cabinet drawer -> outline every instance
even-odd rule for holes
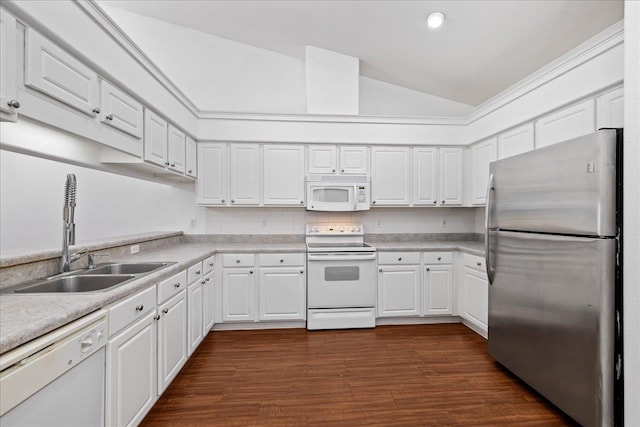
[[[382,265],[391,265],[414,264],[420,264],[420,252],[378,252],[378,263]]]
[[[186,288],[187,278],[187,271],[185,270],[163,281],[158,284],[158,294],[157,301],[159,305],[174,295]]]
[[[260,266],[303,266],[305,263],[305,257],[303,253],[272,253],[268,254],[260,254],[259,257]]]
[[[255,263],[254,258],[254,254],[223,254],[223,267],[233,267],[237,266],[246,267],[254,266]]]
[[[203,274],[206,274],[212,271],[213,271],[215,264],[215,256],[213,255],[203,260],[202,265],[203,263]]]
[[[116,304],[109,309],[109,335],[112,336],[129,324],[138,319],[143,317],[147,313],[156,308],[156,286],[153,286],[122,301]]]
[[[203,263],[199,262],[189,267],[187,271],[187,283],[190,284],[201,278],[204,275],[203,270]]]
[[[435,264],[452,264],[452,252],[424,252],[424,263],[432,265]]]
[[[477,256],[464,253],[464,266],[474,269],[478,270],[485,271],[486,266],[485,265],[485,259],[482,257]]]

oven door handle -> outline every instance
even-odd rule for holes
[[[315,254],[308,254],[308,260],[311,261],[359,261],[376,260],[376,254],[365,254],[361,255],[347,254],[342,255],[338,254],[329,254],[325,255]]]

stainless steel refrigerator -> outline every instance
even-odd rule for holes
[[[489,287],[488,352],[501,364],[536,390],[564,412],[584,426],[609,426],[622,424],[621,257],[621,203],[621,164],[622,130],[606,129],[585,136],[491,163],[489,184],[487,189],[485,252]]]

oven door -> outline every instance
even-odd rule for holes
[[[334,253],[308,253],[308,308],[319,308],[374,307],[376,300],[377,283],[376,262],[376,253],[353,253],[338,252]]]
[[[316,183],[310,182],[307,186],[307,210],[324,211],[354,211],[356,208],[355,185]]]

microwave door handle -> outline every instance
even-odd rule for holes
[[[353,186],[354,193],[353,194],[354,201],[353,206],[353,210],[356,211],[357,209],[357,198],[358,200],[357,193],[357,184],[354,183]]]

